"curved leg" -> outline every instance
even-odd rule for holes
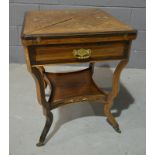
[[[40,137],[39,142],[35,145],[39,146],[43,146],[44,144],[45,139],[48,132],[50,128],[53,121],[53,115],[50,111],[48,115],[46,118],[46,122]]]
[[[107,98],[107,101],[105,105],[104,106],[104,112],[107,117],[107,120],[113,127],[118,133],[121,133],[121,130],[119,129],[119,125],[112,114],[110,110],[111,110],[112,104],[114,99],[117,95],[118,94],[119,82],[120,75],[123,68],[124,68],[128,61],[126,60],[122,60],[118,65],[115,70],[113,76],[112,86],[112,90],[109,94]]]
[[[37,95],[38,101],[42,106],[44,115],[46,116],[46,122],[43,130],[38,143],[37,142],[37,146],[41,146],[44,145],[44,142],[47,134],[50,128],[53,121],[53,115],[50,111],[50,102],[47,102],[45,98],[45,90],[46,82],[48,82],[48,78],[45,82],[46,77],[47,79],[45,71],[43,67],[32,67],[32,72],[31,72],[35,80],[36,84]]]

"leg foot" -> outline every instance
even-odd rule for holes
[[[117,122],[117,125],[112,124],[107,118],[107,121],[114,129],[117,133],[121,133],[121,131]]]
[[[46,122],[43,130],[38,143],[35,145],[39,146],[43,146],[44,144],[45,139],[48,132],[50,128],[53,121],[53,115],[50,111],[47,117],[46,115],[47,119],[46,117]]]
[[[114,128],[117,133],[121,133],[121,130],[119,128],[118,126],[118,128]]]
[[[43,146],[45,144],[43,142],[39,142],[35,145],[37,146],[40,147],[38,146]]]
[[[107,122],[114,128],[116,132],[121,133],[121,131],[119,127],[119,125],[112,114],[111,115],[109,104],[105,104],[104,107],[104,112],[107,117]]]

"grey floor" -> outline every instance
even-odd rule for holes
[[[42,147],[36,147],[35,145],[39,137],[45,121],[42,111],[41,106],[37,103],[35,89],[35,84],[30,74],[28,73],[25,65],[10,64],[10,69],[10,155],[105,155],[145,155],[145,107],[146,103],[145,98],[145,70],[139,69],[125,69],[122,73],[120,85],[120,91],[119,95],[115,100],[112,110],[113,113],[120,125],[122,132],[121,134],[116,133],[110,125],[106,121],[106,119],[103,115],[103,105],[101,101],[93,102],[88,102],[71,104],[57,108],[58,109],[53,110],[54,117],[54,121],[46,140],[46,145]],[[112,70],[108,68],[95,68],[94,78],[97,84],[102,88],[110,88]],[[56,71],[73,70],[80,69],[76,67],[65,66],[60,68],[56,67],[46,68],[49,70]]]

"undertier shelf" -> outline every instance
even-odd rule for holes
[[[67,73],[50,73],[46,72],[46,74],[52,85],[53,86],[52,93],[51,107],[52,109],[57,107],[62,104],[66,104],[76,102],[92,100],[105,100],[105,99],[107,95],[105,92],[100,90],[97,86],[93,80],[92,75],[91,68],[87,68],[87,69],[79,71]]]

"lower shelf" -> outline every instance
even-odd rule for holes
[[[57,107],[62,104],[66,104],[76,102],[84,101],[101,99],[104,100],[107,95],[105,92],[100,90],[95,83],[92,78],[92,73],[90,68],[80,71],[73,72],[67,73],[46,73],[47,76],[51,83],[53,87],[52,94],[51,107],[52,109]]]

